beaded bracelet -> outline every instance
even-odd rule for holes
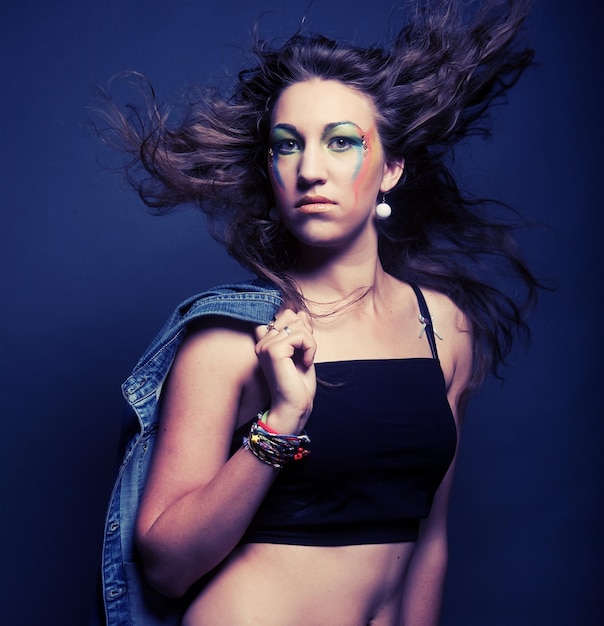
[[[311,453],[309,449],[310,439],[305,433],[298,435],[287,435],[276,433],[262,420],[269,412],[258,414],[257,421],[252,424],[249,435],[243,438],[243,445],[245,449],[250,451],[263,462],[277,468],[283,468],[286,463],[291,460],[298,461]]]

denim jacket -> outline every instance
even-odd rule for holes
[[[162,387],[189,324],[203,316],[213,315],[224,316],[256,324],[266,324],[272,319],[282,302],[280,292],[268,285],[255,282],[221,286],[188,299],[177,308],[148,348],[121,389],[127,403],[127,417],[123,432],[124,455],[111,496],[105,523],[103,550],[100,605],[92,623],[113,626],[137,625],[146,626],[177,625],[189,598],[174,600],[163,597],[149,586],[144,576],[141,561],[134,544],[135,521],[141,495],[149,467],[158,427],[159,401]]]

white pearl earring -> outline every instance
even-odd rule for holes
[[[381,202],[376,206],[375,211],[377,218],[383,220],[391,216],[392,210],[391,206],[387,203],[384,195]]]

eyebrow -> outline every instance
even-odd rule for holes
[[[273,132],[277,130],[286,130],[298,135],[299,135],[299,133],[295,126],[289,124],[283,123],[274,126],[271,132]]]
[[[364,135],[364,131],[355,123],[351,121],[340,121],[327,124],[324,128],[322,136],[323,137],[333,130],[333,129],[343,125],[347,125],[352,126],[358,131],[360,135]],[[278,130],[285,130],[293,133],[299,136],[301,135],[297,128],[293,125],[285,123],[281,123],[274,126],[271,132]]]

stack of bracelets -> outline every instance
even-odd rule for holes
[[[268,426],[265,421],[268,411],[263,414],[259,412],[257,421],[253,423],[248,437],[243,437],[243,445],[245,449],[250,451],[263,462],[277,468],[283,468],[286,463],[291,460],[299,460],[310,454],[309,445],[311,440],[304,432],[299,435],[286,435],[277,433]]]

